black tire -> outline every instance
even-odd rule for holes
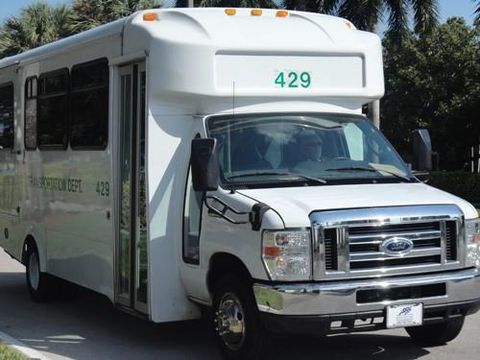
[[[413,341],[422,345],[441,345],[451,341],[457,337],[463,328],[464,321],[465,317],[459,317],[441,323],[414,327],[410,327],[405,329]]]
[[[33,243],[29,243],[27,249],[25,262],[26,268],[26,279],[27,287],[31,297],[35,302],[42,303],[52,300],[56,295],[56,289],[53,278],[49,275],[40,271],[40,261],[38,251],[36,247]]]
[[[259,320],[258,311],[249,282],[235,275],[227,275],[218,281],[214,289],[212,314],[215,337],[225,359],[233,360],[244,359],[252,360],[261,358],[268,345],[268,335]],[[228,318],[234,320],[233,324],[226,319]],[[226,315],[230,312],[230,316]]]

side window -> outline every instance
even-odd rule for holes
[[[188,175],[185,194],[184,213],[183,240],[183,255],[184,261],[188,263],[199,264],[199,245],[201,225],[202,199],[203,193],[198,191],[194,191],[192,183],[192,174],[190,168]]]
[[[25,139],[25,149],[30,150],[35,150],[37,147],[37,77],[31,77],[26,79],[25,86],[25,131],[24,135]]]
[[[14,144],[14,91],[13,84],[4,84],[0,86],[0,149],[5,149],[12,148]]]
[[[91,62],[73,66],[71,73],[71,112],[70,135],[70,144],[73,149],[106,149],[108,138],[108,118],[109,74],[108,63],[106,59],[102,59]]]
[[[68,118],[68,69],[63,69],[41,75],[39,79],[38,100],[38,120],[37,125],[38,145],[40,149],[66,149],[68,140],[67,134]]]

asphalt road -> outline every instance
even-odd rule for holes
[[[0,331],[10,335],[53,359],[72,359],[85,360],[108,359],[124,360],[139,359],[220,359],[211,335],[205,324],[200,321],[193,321],[170,324],[154,324],[114,310],[108,300],[91,292],[75,288],[54,302],[46,304],[35,304],[30,300],[24,282],[24,267],[9,258],[0,248]],[[340,335],[318,338],[287,337],[276,341],[270,358],[277,360],[286,359],[377,359],[400,360],[419,359],[480,359],[480,313],[468,318],[463,331],[457,339],[444,346],[424,348],[413,344],[403,330],[393,330],[370,333],[360,333],[352,335]]]

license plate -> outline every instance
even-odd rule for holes
[[[387,306],[386,311],[387,328],[394,328],[415,326],[419,326],[423,324],[423,303],[418,303],[414,304],[391,305]]]

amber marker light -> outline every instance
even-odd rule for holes
[[[157,14],[155,13],[148,12],[143,14],[143,20],[146,21],[156,21],[157,19]]]
[[[225,14],[231,16],[236,15],[236,9],[230,8],[226,9],[225,10]]]
[[[282,17],[284,18],[288,16],[288,11],[282,10],[280,10],[276,12],[276,17]]]
[[[262,10],[260,9],[252,9],[251,11],[251,15],[254,16],[261,16],[262,14]]]

